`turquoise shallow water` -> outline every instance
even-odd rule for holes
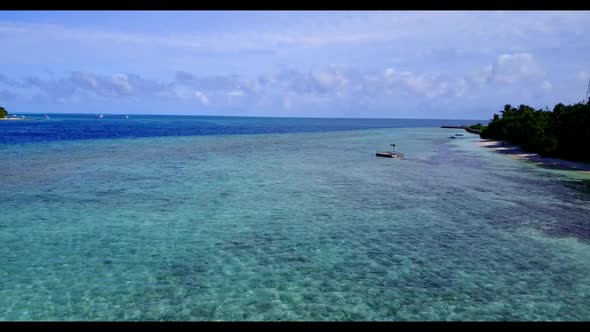
[[[332,132],[139,138],[66,141],[0,146],[4,176],[0,177],[0,258],[0,320],[590,320],[590,187],[582,177],[545,169],[493,153],[476,145],[477,136],[467,134],[463,139],[449,140],[450,130],[434,128],[395,128]],[[375,158],[375,150],[387,149],[393,141],[408,158],[402,160]]]

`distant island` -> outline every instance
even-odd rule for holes
[[[571,105],[556,104],[552,111],[548,109],[535,109],[526,105],[521,105],[517,108],[506,104],[500,115],[495,114],[487,126],[476,125],[470,127],[479,129],[481,139],[502,140],[514,145],[519,145],[523,150],[536,153],[544,157],[551,157],[574,161],[590,162],[590,101]]]
[[[9,116],[8,112],[5,108],[0,106],[0,120],[25,120],[25,117],[21,115],[21,116],[14,115],[10,116]]]

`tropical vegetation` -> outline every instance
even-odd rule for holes
[[[590,162],[590,101],[571,105],[557,104],[552,111],[547,108],[538,110],[526,105],[521,105],[517,108],[506,104],[500,114],[495,114],[487,127],[483,127],[479,137],[486,139],[505,140],[512,144],[519,145],[525,150],[547,156],[577,161]]]

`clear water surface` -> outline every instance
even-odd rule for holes
[[[284,119],[191,117],[139,117],[97,120],[92,117],[54,115],[48,120],[0,123],[2,170],[0,181],[0,320],[590,320],[590,185],[587,177],[570,172],[545,169],[478,147],[476,134],[452,140],[447,136],[458,131],[437,128],[454,121],[421,120]],[[388,149],[391,142],[407,155],[405,160],[375,158],[375,150]]]

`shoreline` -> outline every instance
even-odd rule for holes
[[[536,153],[529,152],[525,151],[518,146],[510,144],[506,141],[483,140],[483,139],[476,142],[479,146],[487,148],[495,152],[505,154],[513,158],[530,162],[542,167],[551,169],[560,170],[575,171],[590,176],[590,164],[588,163],[580,162],[548,157],[543,157]]]

